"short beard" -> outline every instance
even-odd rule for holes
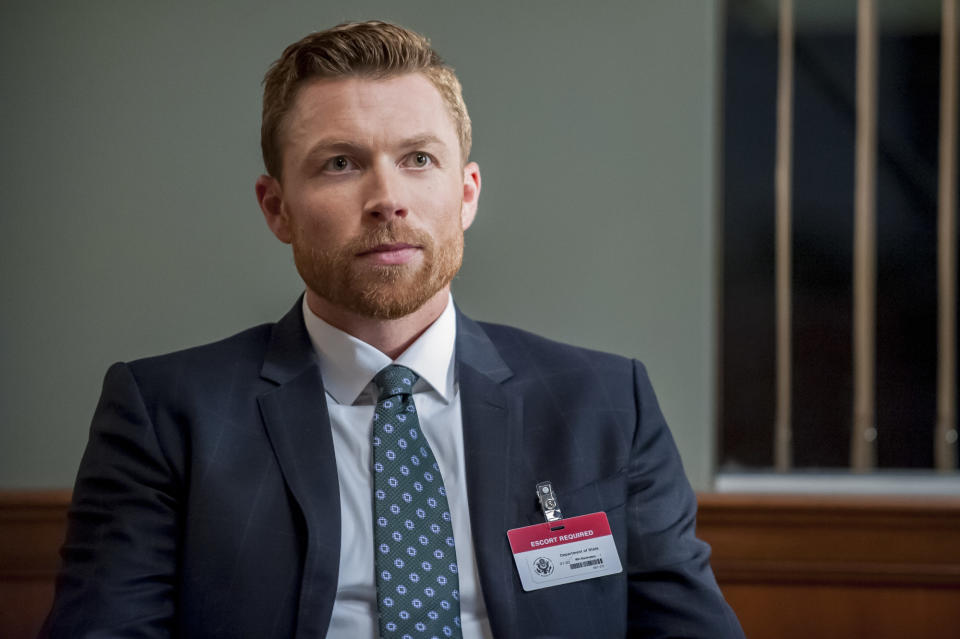
[[[451,237],[433,239],[427,232],[409,228],[395,222],[388,222],[338,248],[325,250],[316,249],[297,229],[292,243],[295,263],[299,273],[310,290],[330,303],[364,317],[388,320],[397,319],[413,313],[451,282],[462,264],[463,246],[463,233],[458,224]],[[419,268],[407,264],[385,265],[366,263],[356,256],[381,244],[403,243],[421,247],[422,262]]]

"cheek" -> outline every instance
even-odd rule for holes
[[[432,184],[429,188],[425,188],[422,192],[422,198],[420,203],[422,211],[429,211],[429,215],[435,219],[436,223],[446,225],[452,218],[459,226],[460,213],[462,206],[462,189],[460,185],[445,180],[441,183]]]
[[[328,204],[337,200],[326,197],[301,198],[293,204],[293,213],[292,218],[298,234],[307,235],[315,239],[321,239],[327,236],[334,236],[347,232],[351,217],[347,212],[345,207],[332,207]]]

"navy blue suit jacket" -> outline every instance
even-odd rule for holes
[[[259,326],[217,343],[167,355],[114,366],[108,371],[75,487],[55,604],[41,634],[54,637],[229,637],[314,639],[325,636],[337,587],[340,538],[338,477],[322,382],[298,303],[278,324]],[[696,502],[643,366],[636,361],[563,345],[508,327],[476,323],[459,313],[456,358],[461,395],[469,503],[479,577],[495,637],[743,637],[735,617],[721,596],[708,563],[709,548],[694,536]],[[543,521],[533,488],[540,480],[552,480],[566,517],[606,510],[625,571],[618,574],[530,592],[522,591],[506,536],[507,529]]]

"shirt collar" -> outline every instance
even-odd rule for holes
[[[414,388],[414,393],[432,389],[448,404],[454,397],[455,385],[454,347],[456,336],[456,317],[451,295],[443,312],[433,324],[394,361],[374,347],[325,322],[310,311],[304,295],[302,308],[305,325],[318,359],[325,390],[338,404],[354,404],[368,387],[377,373],[392,363],[403,365],[417,373],[420,378]]]

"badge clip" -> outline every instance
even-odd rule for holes
[[[537,483],[536,488],[537,497],[547,522],[555,522],[562,520],[562,514],[554,491],[551,482],[547,481]]]

